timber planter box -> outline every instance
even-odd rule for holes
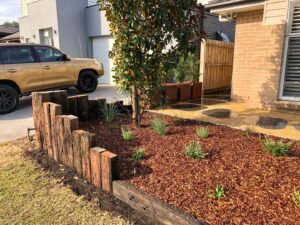
[[[202,95],[202,83],[198,82],[193,82],[192,85],[192,99],[200,99]]]
[[[167,84],[165,86],[165,100],[167,104],[174,104],[178,102],[179,98],[179,92],[178,85],[177,83]]]
[[[190,82],[186,82],[178,84],[179,90],[179,101],[187,101],[192,99],[192,83]]]
[[[150,93],[150,108],[154,108],[158,106],[163,102],[164,98],[164,92],[165,88],[163,86],[162,88],[156,89],[151,90]]]

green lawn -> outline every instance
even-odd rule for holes
[[[61,181],[54,178],[41,170],[39,166],[29,158],[23,156],[21,149],[10,144],[0,144],[0,225],[9,224],[79,224],[131,224],[121,218],[111,215],[110,213],[101,211],[95,203],[90,203],[77,196],[67,187],[62,185]]]

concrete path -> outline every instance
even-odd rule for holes
[[[0,115],[0,143],[10,141],[27,135],[27,128],[33,128],[32,108],[31,101],[32,101],[31,96],[20,99],[20,103],[16,110],[9,114],[4,115]],[[126,99],[127,97],[126,95],[119,93],[116,87],[108,85],[99,85],[96,91],[90,94],[89,95],[89,99],[95,99],[100,97],[105,98],[109,101],[120,100]],[[68,90],[69,95],[75,95],[79,93],[73,88]]]
[[[211,105],[200,105],[190,108],[184,108],[184,106],[194,106],[195,104],[180,103],[159,111],[160,113],[190,119],[194,119],[206,122],[223,125],[243,130],[248,129],[252,130],[252,131],[269,135],[296,140],[300,141],[300,113],[277,111],[269,111],[254,109],[243,103],[218,101]]]

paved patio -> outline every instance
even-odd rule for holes
[[[241,103],[220,101],[208,100],[204,100],[202,107],[199,102],[185,103],[180,103],[170,106],[167,108],[159,111],[163,114],[189,119],[195,119],[216,124],[224,125],[235,128],[244,130],[248,128],[260,133],[296,140],[300,140],[300,113],[276,111],[267,111],[250,108],[247,104]]]

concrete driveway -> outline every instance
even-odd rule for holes
[[[32,106],[31,102],[32,100],[31,96],[25,98],[20,99],[20,103],[16,110],[9,114],[4,115],[0,115],[0,143],[10,141],[27,135],[27,128],[34,128],[32,114]],[[121,100],[128,99],[126,95],[119,93],[116,87],[108,85],[99,85],[96,91],[90,94],[89,95],[89,99],[95,99],[100,97],[102,98],[106,98],[108,102],[116,100]],[[69,95],[74,95],[78,94],[77,90],[74,88],[68,90]]]

